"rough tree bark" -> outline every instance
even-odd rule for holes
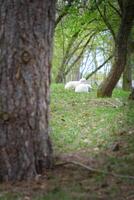
[[[130,34],[133,24],[134,14],[133,9],[134,11],[134,2],[130,0],[126,1],[123,1],[123,6],[122,17],[121,22],[116,40],[115,49],[115,60],[110,72],[109,73],[107,77],[102,83],[98,89],[97,94],[98,97],[103,97],[108,96],[109,98],[112,94],[112,92],[118,81],[125,68],[126,63],[127,49],[128,38]]]
[[[128,43],[128,52],[127,59],[127,63],[125,67],[125,69],[123,73],[123,90],[130,91],[132,88],[132,62],[131,62],[134,52],[134,41],[131,39]]]
[[[14,0],[5,0],[0,2],[0,181],[30,179],[38,173],[42,173],[47,168],[52,167],[52,150],[51,143],[48,132],[49,132],[48,124],[49,116],[49,94],[50,74],[51,62],[52,40],[54,29],[55,5],[55,0],[20,0],[22,1]]]
[[[132,69],[132,67],[130,63],[130,60],[128,60],[126,65],[125,68],[124,72],[123,73],[123,90],[128,91],[130,91],[132,88],[132,73],[131,75],[132,71],[131,67]],[[130,59],[130,55],[128,58]]]
[[[130,94],[128,99],[130,100],[134,100],[134,88],[132,88],[132,90]]]

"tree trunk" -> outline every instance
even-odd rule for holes
[[[128,91],[130,91],[132,88],[132,82],[131,67],[132,67],[128,59],[124,72],[123,73],[123,90]]]
[[[123,90],[128,91],[130,91],[132,88],[132,70],[133,72],[132,68],[133,64],[132,65],[132,60],[134,49],[134,44],[133,40],[130,40],[128,44],[128,50],[127,63],[125,69],[123,73]]]
[[[55,0],[39,0],[41,1],[34,0],[30,1],[22,0],[21,1],[15,0],[5,0],[0,2],[0,83],[0,181],[30,179],[38,173],[42,173],[47,168],[52,167],[52,150],[51,143],[48,132],[49,132],[48,124],[49,116],[49,95],[50,73],[51,63],[52,39],[54,30]]]
[[[66,77],[62,69],[60,70],[62,71],[58,71],[58,73],[55,79],[55,82],[58,83],[64,83]]]
[[[132,90],[130,94],[128,99],[130,100],[134,100],[134,88],[132,88]]]
[[[108,96],[109,98],[112,94],[112,92],[118,81],[121,75],[124,70],[126,64],[127,48],[128,38],[130,34],[133,24],[134,14],[133,9],[134,11],[134,4],[133,2],[129,0],[130,1],[126,1],[126,5],[124,5],[124,10],[122,14],[121,24],[119,29],[117,38],[115,46],[115,60],[110,72],[109,73],[107,77],[100,86],[97,92],[97,96],[99,97],[103,97]]]

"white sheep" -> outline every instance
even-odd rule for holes
[[[79,83],[79,81],[71,81],[67,83],[66,82],[65,89],[75,89],[76,87]]]
[[[83,92],[87,93],[91,91],[92,87],[90,86],[92,85],[81,83],[80,84],[76,86],[75,91],[75,92],[79,93]]]
[[[86,79],[84,78],[83,78],[78,81],[69,81],[67,84],[66,82],[65,89],[74,89],[74,91],[76,87],[81,83],[86,83]]]
[[[87,80],[85,78],[81,78],[79,81],[79,83],[87,84]]]

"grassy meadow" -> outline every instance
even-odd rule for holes
[[[96,98],[96,89],[89,93],[75,93],[72,91],[64,90],[64,86],[61,84],[53,84],[51,90],[51,124],[50,122],[53,143],[55,152],[70,152],[85,149],[95,150],[95,152],[103,149],[109,148],[112,143],[120,137],[120,133],[128,129],[133,126],[133,122],[134,110],[133,103],[128,103],[127,99],[128,97],[128,93],[118,89],[115,90],[112,98],[108,98],[102,99]]]
[[[134,199],[134,119],[134,101],[128,101],[129,92],[125,92],[120,89],[115,89],[112,98],[96,98],[96,89],[94,89],[89,93],[76,93],[72,91],[65,90],[63,84],[51,84],[50,127],[51,136],[55,158],[56,156],[55,163],[56,165],[54,169],[35,181],[12,185],[1,185],[0,190],[0,200],[82,200],[119,200]],[[103,173],[88,170],[82,166],[76,164],[64,165],[64,162],[69,160],[74,161],[99,170]],[[117,174],[123,176],[123,177],[112,175],[110,174]]]

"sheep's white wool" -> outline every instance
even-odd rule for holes
[[[89,84],[85,84],[88,85],[90,91],[92,88],[93,87]]]
[[[67,83],[66,82],[65,89],[75,89],[78,84],[79,86],[79,81],[71,81]]]
[[[69,81],[67,84],[66,82],[65,89],[75,89],[76,87],[77,86],[81,83],[86,83],[86,79],[84,78],[82,78],[78,81]]]
[[[84,78],[82,78],[78,81],[81,83],[87,83],[87,80]]]
[[[71,81],[67,83],[66,82],[65,89],[74,89],[75,90],[76,89],[75,93],[76,92],[87,92],[91,90],[89,89],[92,89],[91,85],[88,84],[86,79],[84,78],[83,78],[78,81]],[[78,87],[77,89],[75,88]],[[80,88],[82,89],[79,89]]]
[[[81,85],[80,83],[77,87],[76,85],[75,92],[84,92],[88,93],[91,89],[91,86],[88,84],[81,83]]]

